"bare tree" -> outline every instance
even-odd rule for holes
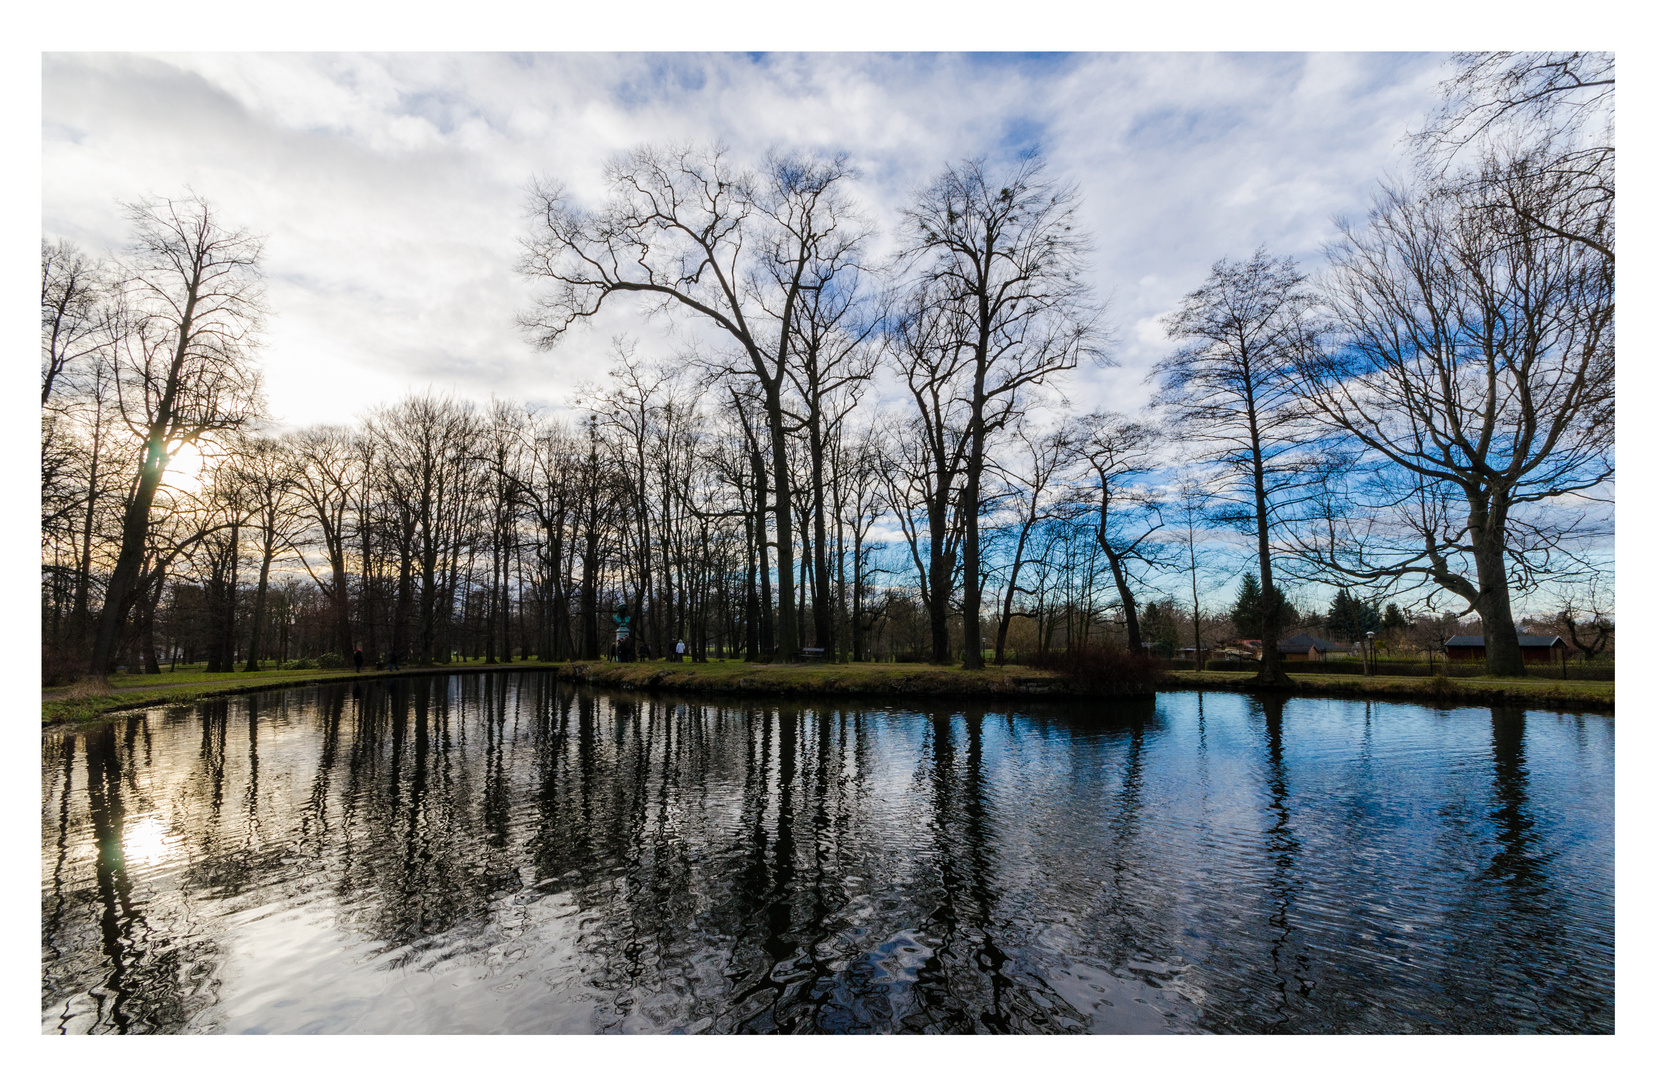
[[[1315,328],[1309,317],[1317,302],[1291,258],[1275,259],[1259,248],[1246,262],[1218,260],[1205,283],[1163,320],[1169,337],[1185,344],[1155,367],[1151,376],[1161,382],[1157,401],[1195,452],[1194,459],[1212,461],[1235,481],[1234,501],[1255,537],[1264,610],[1262,662],[1255,681],[1269,686],[1287,683],[1275,644],[1282,627],[1271,559],[1275,523],[1283,508],[1283,494],[1302,480],[1306,464],[1296,437],[1301,410],[1294,374],[1311,347]]]
[[[279,552],[288,547],[298,524],[301,504],[294,482],[294,463],[278,440],[266,436],[245,440],[233,447],[239,472],[250,501],[249,525],[256,534],[259,553],[259,570],[250,622],[249,642],[244,671],[258,671],[271,569]]]
[[[1586,664],[1611,645],[1615,631],[1615,626],[1610,608],[1599,592],[1598,582],[1591,582],[1586,597],[1577,592],[1565,599],[1563,608],[1556,614],[1556,623],[1564,629],[1572,645],[1580,651]]]
[[[114,290],[110,269],[66,239],[51,243],[42,239],[42,271],[41,304],[42,343],[42,408],[49,406],[60,379],[91,356],[107,349],[112,326],[109,305]]]
[[[436,645],[451,616],[446,577],[450,560],[465,526],[473,477],[469,466],[476,458],[481,426],[470,404],[427,393],[374,411],[368,426],[380,449],[377,479],[391,504],[408,557],[401,561],[392,653],[398,657],[407,649],[416,663],[429,663],[437,656]],[[400,636],[411,611],[415,619],[415,640],[407,641]]]
[[[1054,483],[1076,457],[1081,434],[1074,426],[1062,424],[1039,434],[1022,420],[1012,430],[1015,448],[995,469],[1006,485],[1018,517],[1009,526],[1013,536],[1013,547],[1004,576],[993,662],[1003,664],[1009,628],[1014,617],[1030,617],[1028,612],[1015,609],[1019,597],[1029,591],[1020,589],[1019,578],[1028,556],[1028,547],[1039,524],[1052,518],[1054,510]]]
[[[308,541],[319,542],[330,573],[324,579],[310,565],[301,548],[301,562],[328,602],[332,613],[332,647],[342,655],[349,655],[353,644],[347,555],[352,529],[351,512],[354,499],[364,497],[369,478],[353,438],[341,428],[318,425],[292,434],[286,444],[292,462],[287,475],[302,505]],[[359,512],[357,524],[362,541],[368,542],[368,520]],[[365,557],[363,571],[368,572]]]
[[[1321,530],[1304,536],[1302,553],[1326,569],[1368,584],[1411,578],[1451,592],[1482,616],[1490,674],[1525,674],[1511,609],[1510,591],[1544,570],[1548,557],[1582,531],[1602,524],[1590,501],[1613,476],[1614,302],[1612,264],[1595,248],[1456,192],[1384,190],[1364,225],[1350,225],[1331,252],[1330,296],[1340,333],[1334,348],[1304,367],[1302,392],[1326,424],[1357,445],[1356,471],[1330,506]],[[1512,200],[1546,215],[1552,189],[1527,169],[1486,177]]]
[[[257,268],[262,243],[250,234],[222,227],[208,202],[193,196],[128,206],[136,238],[123,266],[123,290],[129,320],[119,348],[117,389],[120,411],[127,425],[142,442],[123,523],[121,547],[111,578],[91,655],[93,675],[107,672],[124,622],[134,600],[149,527],[149,513],[169,461],[179,448],[213,432],[237,429],[257,414],[260,406],[258,373],[250,361],[265,310]]]
[[[831,547],[828,522],[833,515],[833,477],[828,474],[841,424],[861,399],[862,391],[875,370],[879,354],[872,344],[883,319],[868,295],[858,265],[826,263],[813,268],[810,289],[803,294],[797,328],[800,339],[796,349],[797,362],[788,372],[800,409],[794,425],[804,434],[807,450],[809,507],[815,644],[832,658],[838,653],[836,607],[831,601]]]
[[[1073,367],[1085,356],[1104,360],[1099,341],[1100,310],[1090,302],[1082,271],[1088,243],[1076,226],[1077,188],[1050,180],[1043,159],[1035,152],[1024,155],[1006,176],[990,176],[982,159],[947,167],[906,209],[907,255],[918,268],[932,301],[955,310],[968,359],[959,393],[966,405],[966,450],[963,460],[963,576],[964,668],[983,667],[979,618],[983,588],[978,507],[989,439],[1018,411],[1021,392]]]
[[[962,516],[962,475],[968,450],[969,409],[958,390],[973,361],[966,328],[958,312],[939,301],[925,282],[912,290],[891,326],[888,339],[889,356],[906,383],[919,423],[902,420],[883,442],[882,470],[887,502],[897,516],[918,575],[919,589],[928,616],[933,664],[950,662],[948,619],[955,588]],[[914,519],[918,510],[925,516],[926,544],[921,541],[921,523]]]
[[[1097,485],[1098,510],[1093,532],[1100,551],[1105,555],[1123,613],[1128,646],[1136,654],[1143,647],[1135,593],[1136,564],[1149,565],[1157,559],[1151,545],[1153,535],[1163,527],[1161,511],[1149,494],[1133,482],[1153,468],[1156,435],[1149,427],[1117,414],[1092,414],[1078,422],[1082,432],[1080,454],[1087,460]]]
[[[634,294],[655,310],[703,318],[735,344],[760,388],[770,434],[777,528],[780,653],[789,660],[798,652],[793,582],[792,479],[788,459],[783,397],[804,296],[824,267],[856,262],[867,230],[851,211],[843,187],[852,172],[843,157],[771,156],[758,173],[735,168],[719,149],[641,148],[613,160],[605,171],[612,202],[596,215],[571,205],[561,185],[537,180],[531,189],[535,229],[526,239],[519,271],[552,287],[522,321],[540,348],[550,348],[574,325],[593,316],[612,294]]]
[[[1200,598],[1200,569],[1198,553],[1209,517],[1211,498],[1198,476],[1184,469],[1177,477],[1171,501],[1172,516],[1178,532],[1179,543],[1184,552],[1184,572],[1189,576],[1195,669],[1204,670],[1202,626],[1203,616]]]

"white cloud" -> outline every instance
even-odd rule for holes
[[[1397,140],[1431,105],[1438,58],[1368,54],[1155,54],[1047,56],[832,54],[777,55],[599,54],[188,55],[48,54],[43,58],[43,227],[99,247],[120,244],[125,228],[116,202],[195,187],[235,222],[266,235],[273,318],[264,360],[273,411],[291,422],[337,421],[426,385],[481,398],[492,392],[549,401],[603,370],[610,335],[625,330],[666,351],[666,328],[646,329],[618,310],[550,355],[535,353],[512,322],[532,292],[514,273],[526,181],[535,173],[563,178],[578,199],[600,198],[602,162],[616,152],[645,141],[720,139],[745,160],[778,146],[848,152],[863,172],[859,187],[870,214],[890,234],[904,199],[946,161],[971,156],[1005,157],[1036,141],[1083,191],[1085,219],[1096,240],[1096,287],[1113,301],[1119,368],[1078,373],[1070,395],[1079,407],[1133,408],[1146,397],[1143,374],[1167,347],[1155,322],[1222,257],[1243,255],[1260,243],[1312,263],[1337,214],[1361,214],[1378,176],[1397,162]]]

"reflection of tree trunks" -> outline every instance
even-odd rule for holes
[[[1308,957],[1294,948],[1295,931],[1289,919],[1301,889],[1295,869],[1301,845],[1290,824],[1287,770],[1284,760],[1282,723],[1285,699],[1276,695],[1265,695],[1259,700],[1264,714],[1268,772],[1269,813],[1265,845],[1270,865],[1267,890],[1272,909],[1267,921],[1275,935],[1270,951],[1273,975],[1276,980],[1278,1018],[1267,1026],[1269,1033],[1291,1029],[1291,992],[1304,998],[1310,996],[1312,988]]]
[[[62,776],[62,789],[59,802],[56,853],[52,878],[52,903],[49,909],[43,910],[43,940],[53,959],[60,959],[63,954],[57,945],[65,905],[66,865],[68,860],[71,802],[73,787],[73,770],[77,741],[75,734],[64,735],[60,748]]]
[[[1140,820],[1144,805],[1143,778],[1145,741],[1143,724],[1136,723],[1130,731],[1121,784],[1115,803],[1110,829],[1112,845],[1110,898],[1107,910],[1114,949],[1109,958],[1113,966],[1120,966],[1138,958],[1140,944],[1136,934],[1143,922],[1132,895],[1133,873],[1139,854]]]
[[[747,712],[749,730],[745,742],[745,765],[743,815],[749,821],[744,830],[749,838],[736,872],[733,926],[746,930],[755,920],[755,916],[766,910],[771,888],[771,870],[767,858],[767,835],[765,820],[768,811],[772,745],[771,714],[769,709],[754,709]],[[752,998],[769,991],[780,992],[782,987],[771,978],[772,962],[766,962],[765,968],[751,984],[740,989],[731,1002],[732,1012]],[[734,935],[728,969],[741,972],[743,967],[745,944],[742,933]],[[738,1031],[754,1031],[754,1016],[739,1022]],[[769,937],[762,945],[762,957],[772,956]],[[758,750],[756,750],[754,730],[757,721],[759,729]]]
[[[796,871],[794,825],[795,806],[794,787],[797,766],[799,711],[786,707],[778,709],[778,775],[776,837],[766,909],[767,938],[764,947],[774,964],[788,960],[796,949],[792,941],[793,916],[791,891]]]
[[[980,969],[992,973],[992,1006],[975,1019],[990,1031],[1010,1031],[1010,1021],[1000,1008],[1000,969],[1005,958],[989,941],[984,920],[990,904],[983,883],[974,872],[971,850],[963,857],[956,849],[970,847],[978,794],[972,773],[977,767],[970,759],[968,781],[959,779],[951,712],[933,711],[928,741],[932,755],[926,774],[932,797],[931,825],[942,902],[920,924],[917,931],[938,941],[936,949],[917,970],[914,993],[921,1007],[904,1019],[903,1030],[972,1033],[976,1021],[961,1005],[970,996],[966,987],[952,986],[952,978],[972,971],[966,964],[946,966],[945,959],[976,959]],[[973,753],[974,734],[981,725],[970,715],[965,719],[970,734],[969,755]],[[960,844],[952,832],[965,822],[967,834]]]
[[[108,962],[109,973],[102,986],[107,994],[94,994],[100,1001],[100,1017],[124,1035],[134,1019],[128,1015],[127,1004],[133,992],[129,970],[138,959],[134,944],[133,925],[138,918],[131,905],[130,886],[124,862],[122,830],[124,821],[120,773],[113,724],[104,724],[87,735],[88,805],[96,849],[96,878],[102,951]]]
[[[1525,710],[1512,706],[1492,706],[1493,806],[1490,814],[1496,829],[1497,851],[1484,875],[1502,880],[1513,886],[1517,893],[1528,894],[1541,889],[1544,878],[1540,871],[1533,819],[1528,807],[1529,778],[1525,754]]]

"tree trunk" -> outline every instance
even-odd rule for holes
[[[927,602],[932,652],[932,663],[944,665],[951,663],[948,621],[950,598],[953,580],[952,553],[947,549],[948,507],[939,499],[929,509],[929,530],[930,542]]]
[[[760,630],[762,658],[764,662],[774,662],[777,658],[777,642],[771,581],[770,554],[765,527],[768,493],[766,474],[758,465],[758,454],[756,454],[757,504],[757,544],[759,553],[760,597]]]
[[[1143,650],[1143,646],[1135,600],[1126,572],[1125,559],[1101,539],[1100,544],[1106,556],[1124,613],[1125,627],[1130,651],[1137,655]]]
[[[1270,555],[1270,533],[1261,442],[1252,398],[1248,404],[1248,418],[1253,459],[1253,472],[1257,544],[1262,596],[1262,656],[1258,673],[1250,683],[1265,686],[1287,686],[1292,684],[1282,665],[1282,660],[1277,647],[1282,630],[1282,612],[1272,577]]]
[[[772,483],[777,535],[778,629],[776,656],[788,663],[797,658],[800,644],[797,635],[794,590],[794,556],[791,491],[791,478],[788,469],[785,420],[781,402],[781,373],[776,380],[767,380],[765,386],[765,401],[772,446]]]
[[[106,594],[91,655],[90,671],[94,677],[102,677],[110,671],[122,631],[134,600],[134,592],[148,537],[149,514],[166,465],[164,424],[152,424],[136,487],[123,517],[122,545]]]
[[[245,672],[254,672],[259,670],[259,654],[260,636],[263,625],[267,593],[269,569],[273,560],[275,544],[272,537],[267,536],[255,598],[248,654],[244,668]]]
[[[1506,510],[1499,504],[1486,513],[1479,501],[1471,500],[1475,508],[1469,514],[1471,548],[1478,578],[1478,595],[1473,602],[1481,617],[1486,656],[1486,675],[1504,677],[1525,677],[1526,671],[1512,614],[1504,545]]]

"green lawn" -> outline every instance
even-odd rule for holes
[[[1518,704],[1575,706],[1611,710],[1615,699],[1615,682],[1607,681],[1545,679],[1533,677],[1524,678],[1413,676],[1298,673],[1290,676],[1296,685],[1310,691],[1355,696],[1391,697],[1478,703],[1511,701]],[[1166,673],[1166,684],[1171,688],[1233,687],[1254,677],[1250,672],[1202,672],[1182,671]]]
[[[401,669],[406,674],[471,671],[576,669],[585,682],[628,689],[798,696],[847,694],[921,696],[1036,696],[1065,686],[1054,673],[1019,665],[993,666],[972,673],[955,666],[892,663],[752,665],[738,659],[697,664],[660,660],[618,665],[607,661],[552,664],[529,659],[491,665],[465,660],[449,665]],[[42,721],[49,723],[87,720],[118,709],[187,702],[206,695],[357,679],[352,669],[313,669],[210,673],[197,664],[153,674],[118,674],[101,684],[90,682],[42,690]],[[1615,683],[1561,680],[1297,674],[1291,677],[1299,692],[1314,695],[1390,698],[1449,704],[1504,704],[1612,711],[1615,698]],[[1241,688],[1252,672],[1166,672],[1164,689]],[[390,672],[365,670],[362,677],[387,678]]]

